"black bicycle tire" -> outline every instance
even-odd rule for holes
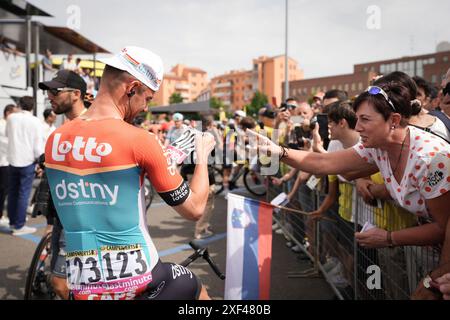
[[[264,196],[266,193],[266,188],[264,188],[264,192],[262,193],[255,192],[248,184],[247,181],[247,175],[250,174],[251,170],[245,170],[243,178],[243,181],[246,188],[249,192],[256,196]]]
[[[149,184],[149,192],[150,196],[148,198],[144,193],[145,201],[145,205],[147,211],[150,208],[154,198],[155,191],[152,184],[151,184],[150,180],[146,177],[144,178]],[[145,184],[145,180],[144,182],[144,186],[142,187],[146,188]],[[149,199],[149,201],[146,200]],[[145,190],[144,191],[145,193]]]
[[[25,287],[24,300],[33,300],[31,299],[32,291],[32,287],[34,280],[36,276],[37,268],[36,268],[38,264],[40,261],[40,257],[44,249],[44,247],[45,249],[50,242],[51,245],[51,239],[52,233],[50,232],[45,236],[41,239],[35,251],[28,270]]]

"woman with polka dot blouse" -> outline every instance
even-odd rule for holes
[[[389,194],[398,205],[419,216],[432,219],[431,223],[391,232],[378,228],[354,235],[361,246],[374,248],[410,245],[428,245],[443,244],[440,260],[440,267],[433,272],[432,277],[438,277],[450,271],[450,225],[449,220],[450,206],[450,145],[436,135],[408,125],[408,120],[411,115],[411,104],[417,94],[398,82],[393,81],[385,82],[380,78],[369,88],[358,96],[353,105],[358,119],[356,130],[360,133],[361,142],[353,147],[342,151],[324,154],[288,149],[277,145],[268,139],[253,132],[249,133],[257,138],[259,151],[279,156],[283,162],[295,168],[318,175],[335,174],[350,174],[354,177],[365,177],[380,171],[384,179]],[[419,288],[418,298],[434,293],[430,290]]]

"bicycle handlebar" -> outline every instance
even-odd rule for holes
[[[207,261],[208,263],[216,274],[221,280],[225,280],[225,275],[221,272],[219,268],[213,260],[209,254],[208,249],[204,247],[202,247],[198,240],[193,240],[189,242],[189,245],[195,250],[197,254]]]

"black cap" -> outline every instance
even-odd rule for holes
[[[76,73],[70,70],[60,70],[53,79],[49,81],[41,82],[38,85],[40,89],[45,90],[60,88],[66,88],[64,87],[80,90],[83,97],[85,95],[87,88],[86,82]]]

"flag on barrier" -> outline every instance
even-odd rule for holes
[[[272,253],[272,219],[273,207],[268,204],[257,201],[252,199],[229,193],[228,197],[227,220],[227,243],[225,293],[224,298],[228,300],[269,300],[270,286],[271,255]]]

